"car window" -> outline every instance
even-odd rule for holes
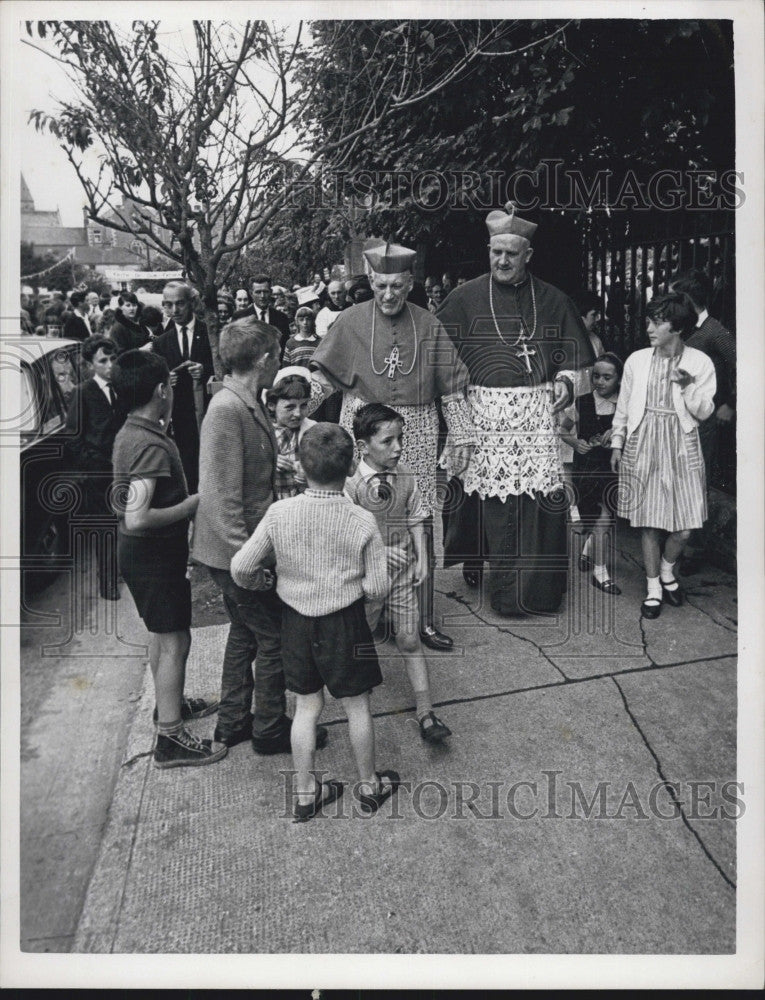
[[[78,361],[79,353],[76,348],[63,347],[47,354],[30,365],[22,363],[22,402],[21,433],[27,435],[37,433],[45,436],[64,428],[68,403],[76,386],[81,380]]]
[[[22,362],[21,374],[19,430],[22,435],[33,435],[38,429],[40,413],[38,402],[39,395],[35,389],[35,380],[30,366]]]

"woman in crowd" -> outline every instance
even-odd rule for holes
[[[151,340],[149,331],[140,318],[141,304],[135,293],[131,292],[122,292],[119,298],[119,303],[114,322],[108,334],[109,338],[117,345],[118,355],[130,350],[141,348]]]

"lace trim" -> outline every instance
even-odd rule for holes
[[[475,445],[477,441],[477,435],[472,421],[470,407],[466,398],[462,393],[456,393],[442,397],[441,402],[442,410],[449,434],[449,444],[453,446],[470,445]]]
[[[466,471],[462,476],[465,492],[476,492],[482,499],[497,497],[504,502],[509,495],[542,493],[549,494],[562,485],[563,480],[556,432],[552,412],[550,387],[491,388],[480,386],[470,386],[468,392],[473,424],[478,435],[478,442]]]

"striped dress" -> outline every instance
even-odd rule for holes
[[[617,513],[635,527],[649,527],[674,532],[702,527],[707,517],[705,473],[697,426],[687,433],[683,431],[672,401],[672,384],[670,374],[677,359],[664,357],[655,351],[650,365],[645,413],[641,422],[626,441],[619,471],[619,489]]]

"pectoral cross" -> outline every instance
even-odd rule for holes
[[[389,357],[384,358],[384,363],[388,366],[387,377],[392,380],[395,376],[395,372],[403,367],[400,358],[398,345],[394,345],[389,356]]]
[[[527,371],[530,374],[532,370],[529,359],[532,356],[536,355],[536,351],[532,349],[530,350],[526,341],[524,339],[520,350],[516,352],[516,356],[525,360]]]

